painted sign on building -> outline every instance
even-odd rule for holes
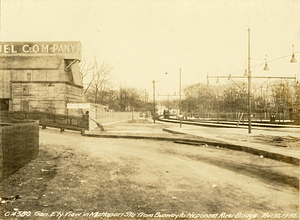
[[[67,108],[70,109],[79,109],[77,108],[82,109],[89,109],[90,107],[90,103],[67,103]]]
[[[76,57],[77,55],[79,59],[81,56],[81,43],[76,41],[70,41],[66,42],[1,42],[0,45],[0,55],[9,54],[13,55],[16,54],[62,54],[71,59]]]

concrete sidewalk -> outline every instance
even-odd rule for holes
[[[300,127],[280,128],[274,128],[252,127],[252,131],[250,135],[246,127],[235,128],[231,127],[207,127],[182,124],[180,128],[179,124],[174,124],[162,130],[174,133],[187,134],[209,139],[218,142],[224,146],[233,149],[244,151],[273,159],[282,160],[289,163],[297,165],[299,164],[300,156]]]

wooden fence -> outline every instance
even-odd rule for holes
[[[88,131],[89,127],[88,119],[83,117],[79,117],[64,115],[56,114],[45,112],[41,112],[35,111],[31,112],[25,111],[0,111],[0,117],[3,118],[13,119],[26,120],[26,119],[33,120],[37,120],[39,121],[39,125],[42,126],[46,127],[46,126],[59,128],[61,129],[80,130],[84,129]]]

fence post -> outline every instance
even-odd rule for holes
[[[134,120],[134,107],[132,110],[132,120]]]
[[[180,115],[180,128],[182,128],[182,117]]]

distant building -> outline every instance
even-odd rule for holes
[[[0,42],[0,110],[19,111],[41,111],[59,114],[79,114],[79,112],[70,112],[67,108],[67,103],[79,103],[83,102],[83,87],[80,75],[78,63],[81,61],[81,43],[72,41],[70,42]]]
[[[163,112],[166,110],[168,110],[168,108],[164,106],[160,105],[157,105],[156,107],[158,116],[159,115],[163,115]]]

